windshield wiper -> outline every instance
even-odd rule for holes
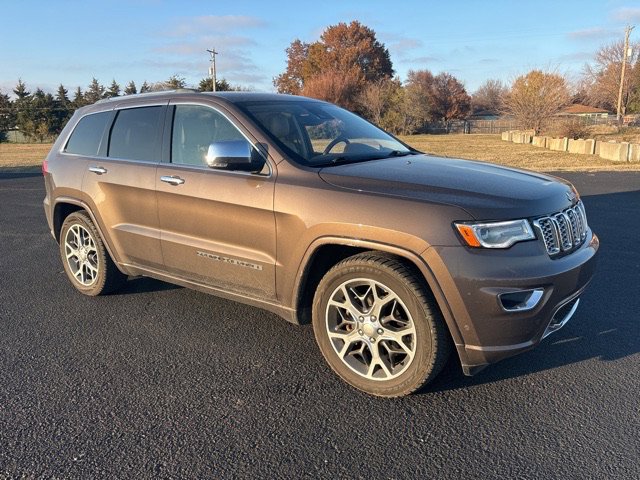
[[[405,151],[393,150],[392,151],[385,153],[385,158],[388,157],[399,157],[416,154],[416,152],[413,152],[409,150]]]
[[[319,163],[312,166],[317,167],[324,167],[342,165],[350,163],[355,163],[367,161],[372,160],[377,158],[363,157],[357,157],[339,156],[334,158],[329,161]]]
[[[331,160],[310,165],[314,167],[327,167],[355,163],[377,160],[394,157],[399,157],[418,154],[418,152],[393,150],[391,151],[385,152],[378,155],[370,155],[354,157],[341,155],[331,159]]]

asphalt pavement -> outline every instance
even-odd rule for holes
[[[91,299],[76,292],[64,275],[56,244],[48,232],[42,207],[43,183],[40,174],[0,174],[0,478],[443,478],[640,479],[640,172],[560,174],[579,187],[590,223],[602,241],[597,273],[572,321],[534,350],[492,366],[475,377],[465,377],[454,361],[423,393],[392,400],[370,397],[351,388],[330,371],[316,348],[311,326],[294,326],[265,311],[149,279],[131,279],[123,292]]]

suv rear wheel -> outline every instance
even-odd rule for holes
[[[439,311],[418,275],[394,257],[374,252],[355,255],[339,262],[322,279],[315,294],[313,309],[313,328],[319,348],[332,369],[347,382],[358,389],[377,396],[394,397],[406,395],[422,387],[438,374],[446,362],[450,348],[445,325]]]
[[[61,228],[60,237],[60,252],[64,269],[75,288],[85,295],[93,296],[113,292],[123,285],[127,277],[118,270],[105,248],[96,228],[90,218],[86,213],[78,211],[67,216]]]

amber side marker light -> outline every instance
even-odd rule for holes
[[[472,247],[480,247],[481,245],[475,235],[473,230],[470,226],[462,224],[456,224],[455,226],[467,244]]]

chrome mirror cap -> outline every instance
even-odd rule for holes
[[[208,148],[207,154],[205,158],[207,164],[210,168],[225,169],[231,169],[251,165],[252,161],[252,146],[247,140],[234,140],[232,141],[223,141],[211,143]]]

